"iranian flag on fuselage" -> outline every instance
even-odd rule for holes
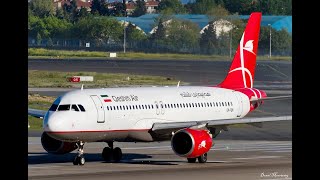
[[[110,99],[108,95],[100,95],[104,100],[104,102],[112,102],[111,97]]]

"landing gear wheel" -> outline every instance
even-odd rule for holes
[[[83,155],[79,155],[81,156],[76,156],[73,161],[73,164],[76,165],[84,165],[85,163],[85,159]]]
[[[202,155],[198,157],[198,162],[201,163],[206,163],[207,161],[207,153],[206,153],[202,154]]]
[[[84,165],[85,164],[85,160],[84,156],[81,156],[78,158],[79,162],[78,164],[80,165]]]
[[[187,158],[189,164],[190,163],[195,163],[197,158]]]
[[[85,163],[85,159],[83,155],[84,151],[83,150],[84,143],[82,141],[78,141],[80,142],[77,142],[78,149],[78,153],[74,159],[73,162],[74,165],[84,165]]]
[[[121,160],[122,156],[122,152],[120,148],[118,147],[117,147],[113,149],[113,158],[114,162],[119,162]]]
[[[79,161],[78,160],[78,156],[76,156],[73,161],[73,165],[78,165]]]
[[[113,152],[111,148],[109,147],[105,147],[102,152],[102,156],[105,161],[111,161],[113,156]]]

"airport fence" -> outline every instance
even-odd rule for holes
[[[37,40],[34,38],[28,37],[28,47],[39,48],[53,49],[60,50],[78,50],[93,51],[116,52],[122,52],[125,50],[128,52],[133,52],[156,53],[170,53],[193,54],[203,54],[216,55],[229,56],[233,56],[237,46],[230,48],[230,45],[225,43],[219,43],[222,44],[214,47],[216,48],[200,48],[200,46],[191,47],[183,46],[172,46],[154,43],[149,41],[135,42],[126,42],[125,47],[123,42],[117,42],[111,41],[106,43],[102,42],[97,42],[89,40],[73,39],[47,39]],[[280,50],[276,49],[272,49],[272,56],[292,56],[292,47]],[[269,47],[267,48],[259,48],[257,53],[261,56],[267,56],[271,53]]]

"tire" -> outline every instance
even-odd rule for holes
[[[111,161],[112,159],[113,154],[112,156],[113,153],[112,150],[110,147],[105,147],[102,152],[102,156],[105,161]]]
[[[113,158],[114,162],[119,162],[122,158],[122,150],[118,147],[117,147],[113,149]]]
[[[195,163],[197,158],[187,158],[189,164],[190,163]]]
[[[202,154],[202,155],[198,157],[198,162],[201,163],[206,163],[207,161],[207,153],[206,153]]]
[[[85,160],[84,156],[80,156],[78,159],[78,164],[80,165],[84,165],[85,164]]]
[[[78,165],[79,163],[78,156],[76,156],[73,161],[73,165]]]

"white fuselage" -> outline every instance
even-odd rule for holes
[[[86,141],[108,141],[112,140],[123,141],[153,141],[152,137],[148,133],[154,123],[167,123],[195,121],[204,121],[222,119],[231,119],[240,118],[246,115],[250,109],[250,103],[248,97],[243,93],[228,89],[213,87],[189,86],[181,86],[179,87],[154,87],[120,88],[88,89],[71,91],[58,98],[53,104],[59,105],[56,111],[48,111],[44,120],[44,130],[57,139],[71,141],[81,140]],[[59,110],[60,105],[71,106],[70,110],[63,108]],[[81,111],[78,105],[82,105],[86,111]],[[78,111],[71,107],[73,105],[77,106]]]

